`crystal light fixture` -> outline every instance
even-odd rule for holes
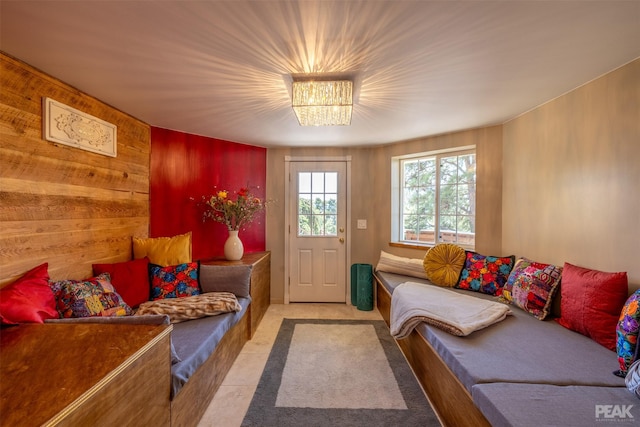
[[[350,125],[352,110],[352,82],[348,80],[331,81],[325,80],[294,80],[292,87],[292,107],[301,126],[317,126]]]

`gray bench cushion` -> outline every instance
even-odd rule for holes
[[[552,320],[541,321],[513,306],[513,316],[509,316],[503,321],[464,337],[457,337],[422,323],[417,329],[436,350],[441,357],[469,391],[474,384],[496,382],[529,383],[567,385],[624,386],[624,380],[611,374],[618,366],[616,354],[588,338],[561,326]]]
[[[172,377],[172,386],[171,397],[174,397],[202,363],[212,354],[226,332],[238,322],[246,312],[251,300],[239,297],[238,300],[243,309],[239,312],[226,313],[221,315],[207,317],[174,324],[172,334],[172,343],[181,361],[173,365],[171,369]]]
[[[375,274],[390,294],[392,294],[394,289],[400,284],[408,281],[420,283],[431,284],[428,280],[393,273],[378,271],[376,271]]]
[[[568,386],[560,386],[537,384],[492,383],[472,386],[472,397],[476,405],[493,426],[536,427],[540,426],[577,427],[611,425],[612,420],[615,424],[627,425],[631,421],[633,426],[640,418],[640,403],[636,397],[624,387]],[[602,410],[596,418],[596,405],[634,405],[629,411],[634,418],[623,417],[605,418]]]

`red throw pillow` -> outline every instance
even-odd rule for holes
[[[628,281],[626,272],[609,273],[580,267],[565,263],[563,270],[560,289],[561,299],[561,316],[557,321],[560,325],[589,337],[612,351],[616,351],[616,328],[619,317],[628,295]]]
[[[45,319],[58,318],[59,316],[56,307],[54,295],[49,285],[48,263],[44,263],[29,271],[16,281],[0,289],[0,320],[2,324],[37,323],[43,323]]]
[[[111,279],[111,283],[117,292],[122,298],[126,304],[133,308],[137,307],[142,303],[149,300],[150,292],[149,276],[148,269],[149,259],[147,257],[119,263],[105,264],[93,264],[93,272],[95,277],[103,273],[109,273]]]

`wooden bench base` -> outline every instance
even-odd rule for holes
[[[459,427],[464,426],[475,427],[490,426],[490,424],[474,404],[469,393],[424,337],[414,330],[409,337],[397,341],[408,362],[412,368],[416,377],[424,389],[431,404],[443,425]],[[377,307],[386,323],[390,326],[391,295],[376,277]]]
[[[82,324],[24,324],[4,329],[0,332],[0,426],[86,426],[105,427],[130,425],[151,426],[168,426],[170,421],[169,395],[170,391],[170,335],[172,326],[163,325]]]

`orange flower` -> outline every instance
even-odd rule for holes
[[[627,307],[627,313],[633,313],[637,312],[638,306],[638,302],[637,300],[633,300]]]

